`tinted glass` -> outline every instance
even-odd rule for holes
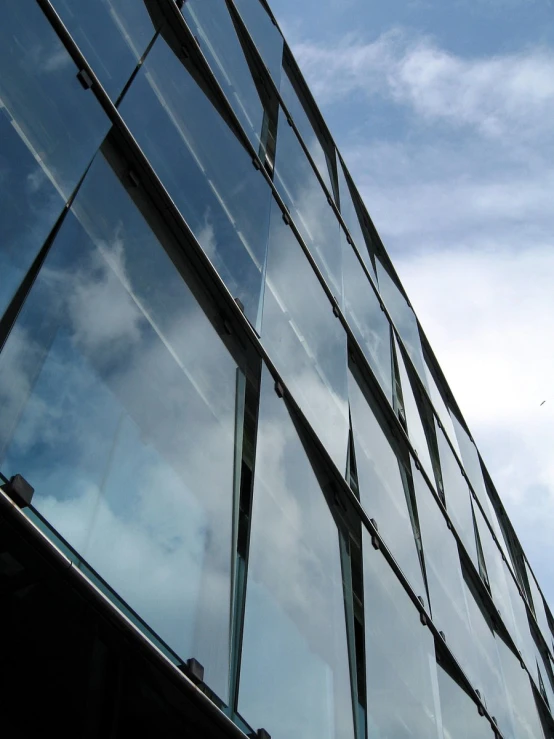
[[[432,404],[457,455],[461,460],[461,453],[458,444],[456,435],[451,417],[447,407],[444,401],[426,361],[425,366],[426,376]]]
[[[516,645],[520,651],[524,661],[532,675],[535,663],[535,654],[534,641],[530,631],[526,607],[515,581],[506,563],[507,562],[503,562],[505,578],[507,584],[514,620],[514,625],[515,629],[514,638]]]
[[[265,728],[273,739],[288,739],[296,736],[308,739],[353,739],[353,720],[338,532],[322,492],[283,401],[276,395],[272,378],[266,369],[263,374],[254,484],[249,560],[238,711],[252,726]]]
[[[145,4],[134,0],[90,0],[84,3],[76,3],[71,0],[54,0],[53,4],[62,20],[96,74],[100,82],[112,100],[116,100],[153,37],[155,29]]]
[[[235,6],[239,12],[244,23],[258,50],[277,88],[279,88],[281,73],[281,67],[283,52],[283,38],[267,13],[258,0],[232,0]]]
[[[344,314],[367,360],[387,398],[392,405],[392,370],[391,347],[391,329],[388,321],[352,247],[347,241],[344,232],[340,230],[343,259]]]
[[[547,645],[548,645],[551,650],[551,636],[544,604],[543,599],[533,574],[526,561],[525,564],[527,577],[531,591],[531,595],[533,603],[533,607],[538,625]]]
[[[368,516],[376,521],[379,531],[388,547],[417,594],[424,597],[425,589],[409,509],[409,502],[405,485],[405,477],[401,472],[401,464],[375,414],[375,409],[370,406],[353,376],[349,373],[349,385],[350,403],[360,498],[361,503]]]
[[[479,716],[476,704],[449,674],[439,665],[438,670],[438,679],[443,729],[445,739],[493,739],[492,729],[488,720],[484,717]]]
[[[38,510],[183,659],[194,656],[204,665],[206,682],[225,700],[227,691],[232,494],[234,443],[236,366],[160,244],[103,158],[99,156],[94,162],[0,357],[0,466],[7,475],[22,471],[36,490],[33,501]]]
[[[552,715],[554,715],[554,695],[553,684],[551,678],[551,667],[549,664],[549,658],[541,652],[533,640],[535,655],[535,663],[531,669],[531,673],[536,683],[541,688],[541,694],[544,690],[543,696],[546,700],[549,708]]]
[[[427,382],[419,332],[415,315],[413,311],[409,306],[405,298],[387,272],[377,260],[377,273],[380,291],[390,315],[423,384]]]
[[[463,465],[469,480],[483,508],[488,514],[489,508],[489,502],[485,487],[482,471],[476,447],[454,414],[450,413],[452,418],[456,433],[459,447],[461,452]]]
[[[347,182],[341,161],[338,159],[337,166],[341,215],[356,246],[371,276],[377,285],[377,279],[374,268],[372,263],[353,200]]]
[[[280,92],[284,103],[296,126],[304,143],[306,146],[331,196],[334,191],[331,182],[329,162],[320,141],[300,100],[287,74],[283,70],[281,78]]]
[[[251,159],[193,79],[162,38],[158,38],[121,105],[121,112],[146,155],[199,242],[233,295],[241,300],[247,316],[255,326],[259,326],[263,272],[265,260],[271,191],[260,172],[253,167]]]
[[[478,570],[477,547],[473,519],[470,491],[466,481],[463,476],[459,464],[448,443],[443,432],[436,425],[436,431],[446,507],[450,516],[467,552]]]
[[[259,150],[264,111],[240,43],[226,5],[225,0],[187,0],[181,10],[192,32],[199,41],[201,48],[209,63],[214,75],[225,93],[233,109],[256,151]]]
[[[433,622],[445,635],[447,644],[468,677],[475,683],[476,675],[473,639],[470,628],[468,612],[457,545],[436,502],[422,476],[412,463],[412,469],[423,548],[426,574]]]
[[[72,192],[109,127],[109,122],[91,92],[83,90],[76,77],[78,70],[36,3],[11,2],[3,5],[0,29],[0,315],[3,313],[62,210],[64,203]]]
[[[334,316],[332,307],[291,228],[284,223],[279,206],[274,202],[272,208],[262,332],[262,342],[300,407],[341,472],[345,472],[348,429],[346,335],[338,319]]]
[[[275,169],[275,184],[290,212],[301,235],[334,295],[340,302],[342,295],[341,264],[341,252],[339,230],[339,223],[315,174],[313,169],[300,144],[292,127],[288,125],[285,115],[281,108],[279,116]]]
[[[367,705],[368,736],[401,739],[427,738],[432,739],[442,737],[434,645],[431,632],[421,624],[419,614],[381,553],[373,549],[369,535],[363,531],[363,547]]]

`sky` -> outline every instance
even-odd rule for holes
[[[351,0],[271,0],[271,7],[309,85],[420,319],[552,610],[554,606],[554,394],[551,387],[554,370],[554,164],[554,0],[390,0],[386,3]]]

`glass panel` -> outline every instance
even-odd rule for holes
[[[405,298],[381,264],[376,260],[380,292],[388,311],[424,386],[427,382],[417,320],[413,311],[408,305]]]
[[[339,189],[341,215],[356,246],[368,270],[376,285],[377,285],[377,279],[374,268],[363,233],[353,200],[346,179],[342,165],[339,158],[337,166]]]
[[[262,342],[297,402],[339,469],[343,474],[346,468],[346,452],[349,429],[347,395],[347,358],[346,335],[341,324],[333,313],[331,305],[324,292],[291,228],[284,223],[278,205],[273,201],[271,216],[266,288],[264,301]]]
[[[232,21],[224,0],[187,0],[183,7],[182,12],[193,34],[198,38],[202,51],[208,60],[213,73],[226,95],[243,128],[255,149],[259,151],[264,110]]]
[[[144,3],[133,0],[90,0],[84,3],[76,3],[72,0],[53,0],[53,5],[75,41],[98,77],[100,82],[110,97],[115,101],[134,70],[138,60],[142,57],[154,35],[154,29],[152,21]]]
[[[243,717],[254,727],[264,727],[274,739],[297,737],[308,739],[353,739],[353,718],[338,532],[325,499],[283,401],[276,396],[269,371],[263,371],[255,471],[246,605],[238,708]]]
[[[488,720],[484,717],[479,716],[476,705],[470,697],[447,672],[438,664],[438,679],[444,739],[493,739],[492,729]]]
[[[546,700],[549,708],[552,715],[554,715],[554,693],[550,676],[550,671],[547,665],[548,657],[545,658],[533,640],[533,644],[535,655],[535,661],[531,669],[536,684],[544,689],[544,698],[546,695]]]
[[[518,659],[500,637],[497,637],[497,644],[510,706],[514,722],[516,739],[545,739],[538,713],[530,682],[526,671],[522,669]]]
[[[469,437],[467,433],[453,413],[451,415],[462,457],[461,460],[469,480],[482,506],[484,511],[489,512],[489,501],[485,486],[480,463],[476,447]]]
[[[537,622],[544,639],[550,650],[551,648],[551,635],[543,599],[534,576],[526,561],[525,563],[527,577],[531,591],[533,606]]]
[[[400,462],[375,414],[376,408],[371,408],[353,376],[349,372],[349,391],[355,452],[361,503],[368,516],[376,521],[381,535],[405,575],[418,595],[424,598],[425,588],[406,496],[406,491]]]
[[[414,482],[426,572],[433,622],[445,635],[448,646],[472,683],[476,682],[473,638],[470,629],[468,612],[457,545],[438,506],[421,474],[412,463],[412,473]]]
[[[443,432],[436,426],[436,431],[446,507],[465,548],[477,570],[479,569],[471,500],[469,487],[462,474],[459,464],[450,447]]]
[[[391,348],[391,329],[388,321],[352,247],[346,240],[345,233],[340,229],[343,258],[344,314],[368,362],[390,403],[392,404],[392,371]]]
[[[436,384],[432,374],[426,362],[425,364],[426,378],[432,404],[456,453],[461,460],[462,456],[459,448],[453,423],[448,409]]]
[[[104,159],[98,156],[85,180],[0,357],[0,466],[7,475],[22,471],[36,489],[33,503],[39,511],[144,620],[183,658],[196,657],[204,665],[206,681],[225,701],[227,694],[231,530],[236,366],[175,268]]]
[[[159,37],[120,106],[122,115],[199,242],[233,295],[241,300],[248,318],[259,329],[261,299],[271,196],[269,187],[231,131],[184,67],[163,40]]]
[[[474,640],[478,681],[474,687],[478,689],[483,697],[489,713],[496,718],[498,725],[505,739],[514,738],[513,722],[499,659],[496,641],[492,626],[488,618],[470,590],[466,586],[466,601],[468,605],[472,632]]]
[[[91,92],[83,90],[76,77],[77,69],[36,3],[11,2],[3,5],[0,29],[0,316],[5,310],[97,148],[111,125]]]
[[[505,578],[509,592],[515,628],[514,640],[518,648],[529,671],[533,672],[535,661],[535,656],[534,641],[531,635],[526,607],[515,581],[506,563],[507,562],[503,562]]]
[[[283,38],[267,13],[258,0],[233,0],[233,3],[239,12],[245,25],[255,44],[278,90],[279,89],[283,51]]]
[[[414,395],[409,377],[405,366],[403,357],[395,337],[394,342],[402,392],[404,409],[408,434],[411,442],[418,455],[418,458],[431,481],[435,481],[435,477],[427,440],[417,404]]]
[[[324,181],[329,192],[332,196],[334,189],[331,183],[330,168],[326,154],[305,110],[287,74],[283,70],[281,78],[280,92],[284,103],[296,126],[304,143],[308,150],[320,174]]]
[[[335,297],[340,303],[342,296],[341,263],[341,252],[339,232],[339,223],[315,174],[292,128],[288,124],[281,108],[279,118],[276,152],[275,179],[276,186],[291,214],[300,233]]]
[[[429,739],[442,737],[434,645],[432,633],[420,623],[419,614],[382,554],[372,548],[368,533],[363,530],[363,545],[365,633],[368,737],[393,737],[397,739],[410,739],[422,737]]]

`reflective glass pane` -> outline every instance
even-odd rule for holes
[[[459,684],[438,664],[438,679],[444,739],[493,739],[492,729],[488,720],[484,717],[479,716],[476,704]]]
[[[550,676],[551,674],[551,666],[549,663],[549,658],[543,655],[533,640],[533,644],[535,653],[536,667],[533,664],[532,674],[538,686],[540,681],[544,690],[544,696],[548,704],[551,713],[554,717],[554,695],[553,684]],[[540,680],[537,679],[540,674]]]
[[[187,0],[181,10],[192,32],[199,41],[201,48],[209,63],[214,75],[225,93],[233,109],[256,151],[259,150],[264,112],[255,84],[224,0]]]
[[[478,564],[477,549],[473,519],[470,491],[466,481],[463,476],[458,462],[441,429],[436,424],[436,431],[446,507],[465,548],[477,570]]]
[[[329,193],[333,195],[334,190],[331,183],[330,168],[326,154],[305,110],[287,74],[283,70],[281,78],[280,92],[284,103],[296,126],[304,143],[308,150],[319,172],[325,183]]]
[[[438,506],[421,474],[412,463],[412,472],[415,489],[429,595],[433,622],[445,635],[447,644],[466,674],[473,683],[476,679],[473,638],[472,637],[457,544]]]
[[[279,89],[281,74],[281,68],[283,52],[283,38],[267,13],[258,0],[233,0],[233,3],[239,12],[244,23],[258,50],[278,90]]]
[[[415,315],[413,311],[409,306],[405,298],[381,264],[376,259],[380,292],[389,313],[420,378],[425,386],[427,382],[419,332]]]
[[[506,563],[507,562],[503,562],[505,578],[508,588],[514,621],[515,632],[513,636],[517,647],[520,651],[524,661],[530,672],[532,672],[535,664],[535,654],[534,641],[530,631],[529,623],[525,604],[514,579]]]
[[[400,462],[375,414],[376,409],[370,406],[354,377],[349,373],[349,392],[355,452],[361,503],[368,516],[376,521],[379,531],[388,547],[417,594],[424,598],[425,589],[409,508],[409,504]]]
[[[435,410],[454,449],[459,458],[461,459],[461,453],[459,448],[453,423],[448,409],[436,384],[432,374],[426,362],[425,367],[427,382],[427,386],[429,389],[431,401]]]
[[[334,295],[340,302],[342,295],[341,264],[341,252],[339,232],[339,223],[292,127],[288,124],[281,108],[279,115],[275,169],[275,184],[290,212],[301,235]]]
[[[337,164],[340,204],[340,209],[342,217],[355,244],[367,268],[377,285],[377,279],[356,210],[340,159],[338,159]]]
[[[204,666],[206,682],[225,700],[227,696],[229,607],[234,444],[236,365],[161,246],[104,159],[98,155],[66,219],[0,357],[0,468],[9,475],[22,471],[36,490],[32,503],[140,616],[184,659],[194,655]]]
[[[531,595],[533,603],[533,607],[538,625],[545,641],[549,648],[551,649],[551,635],[543,599],[534,576],[526,561],[525,563],[527,577],[531,591]]]
[[[76,77],[78,70],[36,3],[10,2],[3,5],[0,29],[0,316],[5,310],[93,155],[109,128],[108,120],[91,92],[83,90]]]
[[[259,327],[262,289],[271,196],[269,187],[261,174],[253,167],[251,159],[202,91],[162,38],[158,38],[122,103],[120,110],[140,145],[199,242],[233,295],[241,300],[247,316],[254,325]]]
[[[155,30],[145,3],[134,0],[89,0],[83,3],[77,3],[72,0],[53,0],[53,5],[89,63],[109,96],[115,101],[134,70],[138,60],[142,57],[154,35]]]
[[[469,588],[466,587],[466,600],[470,614],[471,630],[474,638],[474,642],[478,679],[474,687],[479,690],[490,714],[496,718],[498,726],[506,739],[514,737],[513,722],[499,659],[495,635],[489,619]]]
[[[430,479],[434,481],[435,477],[428,444],[419,410],[405,365],[403,357],[395,337],[394,342],[402,392],[404,409],[408,434],[411,442],[418,455],[418,458]]]
[[[238,709],[252,727],[264,727],[274,739],[301,737],[305,739],[353,739],[353,718],[338,532],[323,494],[282,399],[275,393],[273,379],[264,368],[262,383],[255,470],[245,617]]]
[[[488,514],[489,508],[489,501],[484,482],[483,475],[476,447],[461,424],[453,413],[450,414],[454,425],[460,450],[462,456],[461,460],[469,480],[483,508]]]
[[[340,230],[342,246],[343,264],[344,314],[367,360],[388,400],[392,405],[392,379],[391,334],[390,324],[370,284],[352,247],[346,240],[344,232]]]
[[[334,315],[332,307],[291,228],[284,223],[278,205],[273,201],[271,218],[266,285],[261,338],[263,344],[298,404],[341,472],[345,472],[348,429],[346,335],[340,322]]]
[[[514,722],[515,736],[519,739],[545,739],[538,713],[530,682],[526,671],[522,669],[519,660],[499,636],[497,644],[504,678],[507,690],[509,703]]]
[[[381,552],[373,550],[368,532],[363,531],[364,600],[368,737],[403,739],[419,738],[434,739],[442,737],[434,645],[432,633],[420,623],[419,614]]]

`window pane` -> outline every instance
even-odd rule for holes
[[[76,3],[71,0],[54,0],[53,4],[64,23],[98,77],[100,82],[110,97],[115,101],[134,70],[138,60],[142,57],[154,35],[155,30],[145,4],[134,0],[90,0],[84,3]]]
[[[510,598],[514,622],[515,631],[513,635],[516,645],[520,651],[524,661],[530,672],[533,672],[535,661],[535,656],[534,641],[530,630],[526,607],[515,581],[506,563],[507,562],[503,562],[504,572]]]
[[[283,51],[283,39],[280,33],[258,0],[232,0],[235,6],[239,12],[245,25],[253,40],[278,90],[279,89]]]
[[[253,727],[264,727],[274,739],[301,737],[305,739],[351,739],[353,735],[353,718],[338,532],[325,499],[283,401],[275,393],[271,376],[264,370],[262,383],[256,459],[239,701],[239,712]]]
[[[339,469],[343,474],[346,468],[346,453],[348,434],[348,419],[346,363],[346,335],[338,319],[334,316],[331,305],[291,229],[283,221],[279,207],[273,201],[268,252],[267,281],[264,302],[262,333],[262,342],[299,405]]]
[[[0,467],[9,475],[22,471],[36,489],[33,501],[38,510],[183,659],[194,656],[206,667],[206,681],[225,701],[227,693],[231,530],[236,366],[159,243],[105,161],[99,155],[90,170],[0,357],[0,415],[5,421],[0,430]]]
[[[446,507],[450,516],[467,552],[478,571],[478,561],[470,491],[466,481],[463,476],[459,465],[441,429],[436,424],[436,431]]]
[[[215,76],[226,95],[243,128],[255,149],[259,151],[264,111],[248,65],[224,0],[187,0],[183,7],[182,12],[192,32],[197,38]]]
[[[121,105],[121,112],[148,158],[199,242],[233,295],[241,300],[247,316],[254,325],[259,327],[263,271],[265,259],[271,190],[260,173],[253,167],[251,159],[207,98],[162,38],[158,38]]]
[[[483,508],[488,514],[489,508],[489,500],[486,491],[480,463],[476,447],[469,437],[467,433],[453,413],[451,415],[456,433],[458,442],[462,456],[461,460],[469,480]]]
[[[479,716],[476,704],[469,696],[447,672],[438,664],[438,679],[443,729],[445,739],[495,739],[489,721],[484,717]]]
[[[419,614],[382,554],[372,548],[369,535],[363,530],[364,591],[368,737],[391,737],[395,739],[434,738],[442,737],[434,645],[432,633],[420,623]]]
[[[425,363],[425,367],[427,382],[427,387],[429,388],[430,396],[433,406],[456,453],[460,459],[462,455],[459,448],[456,435],[451,417],[447,407],[437,386],[427,363]]]
[[[76,77],[77,69],[36,3],[10,2],[3,7],[0,30],[0,316],[5,310],[93,155],[109,128],[109,122],[91,92],[83,90]]]
[[[422,573],[409,511],[409,505],[400,462],[375,414],[353,376],[349,373],[349,392],[355,452],[361,503],[368,516],[376,521],[379,531],[388,547],[417,594],[424,598],[425,590]]]
[[[291,126],[289,126],[281,108],[279,118],[276,152],[275,179],[276,186],[290,212],[301,235],[334,295],[340,303],[342,294],[341,265],[341,252],[339,232],[339,223],[315,174]]]
[[[346,240],[342,228],[340,232],[342,245],[343,261],[344,310],[348,322],[368,362],[390,403],[392,404],[392,380],[391,335],[390,325],[352,247]]]
[[[475,683],[476,679],[473,638],[470,630],[469,619],[457,544],[447,526],[446,522],[421,474],[412,463],[412,469],[423,548],[426,574],[433,621],[439,630],[445,634],[446,643],[470,680]]]
[[[342,217],[355,244],[364,262],[376,284],[377,284],[377,279],[362,230],[353,200],[346,179],[340,158],[337,163],[340,203],[340,209]]]
[[[552,639],[543,599],[534,576],[526,561],[525,563],[526,573],[530,588],[534,611],[535,613],[537,622],[544,639],[549,648],[552,649],[551,642]],[[552,708],[554,711],[554,706]]]
[[[306,146],[331,196],[334,191],[331,180],[328,160],[320,141],[300,100],[287,74],[283,70],[281,78],[280,92],[284,103],[296,126],[304,143]]]

